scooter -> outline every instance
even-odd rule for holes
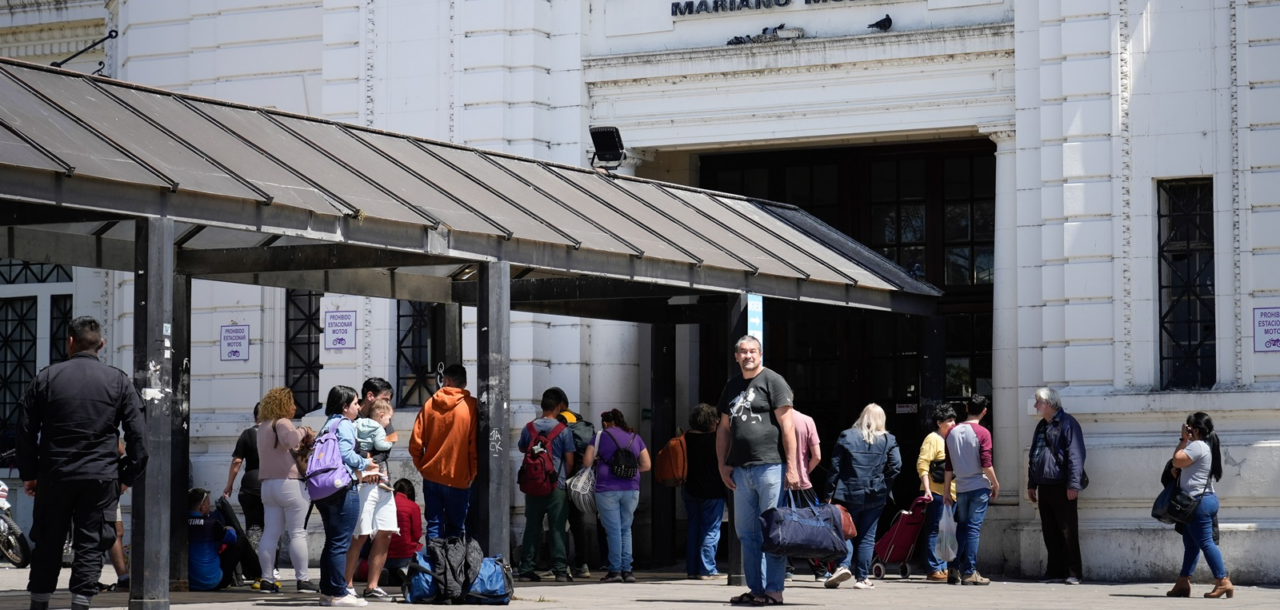
[[[10,513],[11,506],[7,499],[9,488],[4,482],[0,480],[0,553],[18,568],[24,568],[29,565],[31,558],[29,544],[21,529]],[[6,461],[12,458],[15,452],[13,449],[0,455],[0,461]]]

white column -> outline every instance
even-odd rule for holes
[[[995,236],[993,338],[993,416],[995,431],[994,465],[1003,489],[1009,491],[1000,495],[997,504],[1017,504],[1021,471],[1019,464],[1021,455],[1018,438],[1020,412],[1018,390],[1017,234],[1015,152],[1015,134],[1012,122],[980,125],[980,131],[988,135],[996,144]]]

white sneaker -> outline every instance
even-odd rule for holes
[[[852,586],[853,589],[874,589],[875,585],[868,580],[863,580],[855,582]]]
[[[1065,580],[1065,584],[1070,585],[1080,585],[1080,580],[1074,576],[1070,576]]]
[[[364,599],[349,594],[342,597],[332,599],[329,605],[333,607],[363,607],[369,604]]]
[[[847,567],[838,567],[824,582],[824,587],[832,589],[837,588],[843,582],[849,580],[853,576]]]

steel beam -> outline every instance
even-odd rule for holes
[[[480,422],[477,428],[477,448],[484,453],[479,460],[478,481],[480,485],[476,495],[473,537],[479,541],[487,555],[501,554],[511,558],[510,521],[512,486],[509,427],[510,369],[510,264],[505,262],[480,264],[478,288],[477,321],[478,389]]]
[[[337,293],[363,296],[437,303],[452,302],[451,280],[447,278],[379,269],[348,269],[346,270],[255,273],[203,275],[196,279]]]
[[[25,227],[10,226],[0,230],[0,252],[4,252],[6,257],[36,263],[58,264],[130,272],[134,270],[135,249],[130,242],[88,235],[83,235]]]
[[[683,286],[641,283],[620,279],[586,276],[582,277],[526,279],[513,280],[511,287],[511,303],[539,301],[626,300],[637,298],[685,296],[708,294],[712,293]],[[455,282],[453,289],[454,301],[465,304],[475,304],[478,287],[477,282]]]
[[[314,270],[369,269],[459,264],[459,259],[427,255],[420,253],[362,247],[339,244],[309,245],[199,250],[184,250],[178,253],[177,270],[180,274],[201,276],[214,274],[266,272],[289,272]]]
[[[115,220],[123,220],[127,217],[108,213],[74,208],[17,202],[5,202],[0,208],[0,226],[16,226],[89,222],[101,222]]]
[[[174,271],[174,220],[167,218],[148,218],[135,221],[134,344],[134,383],[142,396],[148,428],[147,442],[151,465],[138,480],[134,493],[131,575],[134,583],[130,590],[129,610],[157,610],[169,608],[171,528],[175,525],[171,519],[173,447],[173,410],[172,339]]]

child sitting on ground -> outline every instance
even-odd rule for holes
[[[391,421],[393,409],[390,403],[385,400],[378,400],[370,408],[369,417],[356,419],[354,423],[357,440],[357,451],[364,456],[373,451],[389,451],[394,444],[386,440],[386,427]],[[381,478],[379,482],[379,487],[386,491],[394,491],[387,483],[389,479],[386,463],[380,465],[381,469]]]
[[[223,589],[232,584],[235,567],[239,563],[240,554],[235,530],[224,523],[220,514],[213,511],[209,491],[195,487],[188,492],[189,511],[188,516],[189,563],[188,574],[189,590],[194,591],[207,591]]]

